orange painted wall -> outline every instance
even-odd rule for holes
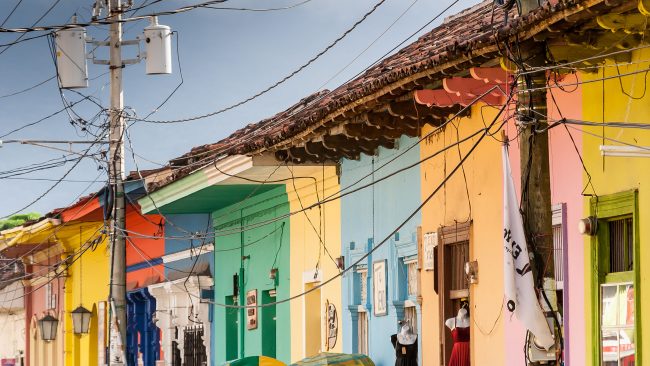
[[[129,206],[126,219],[126,226],[129,233],[129,240],[127,240],[126,253],[127,266],[129,266],[159,258],[164,255],[164,237],[164,222],[162,216],[158,215],[140,215],[139,207]],[[145,286],[151,283],[159,282],[164,274],[164,267],[161,265],[154,266],[140,269],[135,271],[127,272],[127,283],[131,287],[135,285],[139,287]],[[150,236],[156,236],[159,238],[147,238]]]
[[[467,183],[467,190],[462,170],[458,171],[422,210],[422,233],[434,232],[440,227],[471,219],[469,261],[477,260],[479,264],[479,284],[470,285],[471,341],[472,365],[503,365],[505,359],[503,349],[504,332],[502,307],[503,291],[502,264],[502,190],[501,143],[490,137],[486,137],[464,164]],[[422,346],[423,365],[440,365],[439,329],[444,326],[439,321],[438,295],[434,291],[434,276],[432,271],[422,271],[421,278],[422,297]],[[450,124],[440,133],[432,136],[421,144],[421,158],[423,159],[462,138],[484,128],[483,117],[488,125],[498,112],[496,108],[476,106],[471,108],[471,116],[455,121],[457,128]],[[455,147],[421,164],[422,200],[426,199],[459,162],[459,150]],[[475,136],[460,145],[460,154],[465,155],[479,137]],[[422,131],[423,135],[433,131],[428,124]]]

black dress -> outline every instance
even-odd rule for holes
[[[395,366],[418,366],[418,345],[417,338],[413,344],[409,345],[401,345],[397,339],[397,335],[395,334],[391,336],[391,341],[395,350],[396,356]]]

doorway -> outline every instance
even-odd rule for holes
[[[308,357],[316,355],[320,352],[321,346],[321,337],[322,331],[321,326],[322,322],[321,315],[321,291],[320,288],[305,295],[305,357]],[[318,283],[309,283],[305,285],[305,291],[308,291],[314,288]]]

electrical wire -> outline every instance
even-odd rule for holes
[[[55,76],[50,77],[32,86],[13,92],[5,94],[0,96],[0,99],[2,99],[18,95],[27,92],[47,83],[48,82],[57,78],[56,74]]]
[[[302,1],[288,6],[272,8],[253,8],[231,7],[224,7],[208,6],[204,7],[210,9],[223,10],[243,11],[260,12],[268,12],[286,10],[293,9],[295,8],[313,1],[314,0],[304,0]]]
[[[32,27],[34,27],[39,22],[43,19],[59,4],[61,0],[55,0],[53,4],[33,23]],[[26,33],[21,33],[18,38],[10,44],[0,51],[0,56],[14,45],[18,43],[24,36],[25,38]],[[3,32],[4,28],[3,29],[0,25],[0,32]]]
[[[296,75],[308,67],[334,47],[361,24],[381,6],[387,0],[379,0],[375,5],[349,28],[345,31],[337,38],[318,53],[303,64],[279,80],[262,90],[240,101],[223,108],[211,112],[196,116],[185,118],[170,120],[151,120],[135,118],[135,120],[149,123],[168,124],[187,122],[206,118],[220,114],[236,108],[249,102],[263,95],[276,88]]]
[[[4,26],[14,13],[21,4],[24,1],[22,0],[18,0],[16,4],[15,5],[2,22],[1,24],[0,22],[0,28],[4,27]]]
[[[127,17],[120,19],[111,19],[110,17],[100,18],[84,22],[70,23],[55,25],[38,26],[35,24],[29,27],[7,28],[0,27],[0,33],[26,33],[42,31],[56,31],[75,28],[93,26],[108,25],[118,23],[125,23],[148,19],[152,17],[160,16],[173,15],[183,13],[197,9],[204,8],[210,5],[227,2],[229,0],[212,0],[187,6],[173,10],[154,12],[149,14],[137,16]],[[138,7],[130,10],[138,10]],[[147,6],[153,5],[153,3],[146,5]]]
[[[201,300],[218,307],[238,309],[261,308],[283,304],[298,299],[322,288],[356,267],[360,263],[365,260],[376,251],[393,238],[395,234],[407,224],[440,190],[447,182],[460,168],[471,155],[489,132],[500,116],[504,109],[502,108],[490,125],[487,130],[481,129],[483,133],[458,163],[434,190],[419,204],[417,208],[413,211],[394,229],[380,242],[375,245],[358,259],[335,275],[305,291],[298,294],[292,295],[284,299],[268,303],[251,305],[241,305],[225,304],[203,299]],[[188,292],[191,297],[201,298]],[[177,285],[171,282],[173,285]]]
[[[473,134],[450,145],[444,149],[434,153],[416,163],[404,168],[395,171],[380,179],[348,192],[344,192],[349,188],[364,180],[368,175],[358,180],[353,184],[338,191],[313,204],[280,217],[276,219],[267,220],[240,228],[240,231],[229,230],[227,231],[216,231],[211,234],[215,237],[222,235],[231,235],[236,232],[239,232],[266,225],[274,222],[310,209],[322,204],[325,204],[361,190],[387,179],[407,169],[409,169],[459,144],[464,142],[480,133],[481,129]],[[450,118],[437,129],[424,136],[416,143],[401,152],[385,163],[381,167],[376,169],[377,170],[386,166],[403,154],[425,140],[439,129],[444,127],[444,125],[458,116],[458,113]],[[283,182],[289,179],[273,180],[268,179],[265,181],[259,181],[233,174],[230,174],[219,169],[215,160],[214,164],[217,171],[224,175],[260,184]],[[485,91],[487,92],[479,96],[467,106],[464,108],[468,108],[473,104],[480,100],[484,95],[491,91]],[[508,97],[507,101],[501,109],[505,109],[513,96],[512,92],[513,88],[510,88],[511,92]],[[125,229],[123,233],[128,233],[137,236],[137,232],[131,231]],[[151,195],[145,195],[157,206]],[[171,239],[181,239],[187,237],[164,237]],[[314,179],[310,177],[302,177],[306,179]],[[157,212],[162,215],[158,208]],[[192,237],[195,237],[193,233]]]

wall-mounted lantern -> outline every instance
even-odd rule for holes
[[[56,336],[58,324],[58,319],[49,314],[42,318],[38,321],[41,332],[41,336],[42,340],[48,342],[56,339]]]
[[[89,331],[90,319],[92,313],[87,309],[82,306],[80,306],[71,312],[73,323],[73,330],[75,335],[87,334]]]

